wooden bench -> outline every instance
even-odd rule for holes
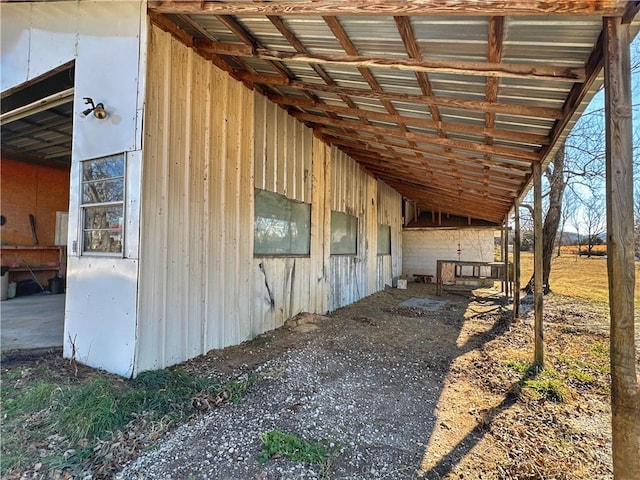
[[[416,283],[424,283],[428,284],[432,283],[433,277],[433,275],[423,274],[413,274],[415,284]]]

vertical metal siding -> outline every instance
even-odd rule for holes
[[[331,209],[349,214],[358,218],[358,232],[357,255],[334,255],[330,257],[330,268],[331,276],[329,309],[333,310],[354,302],[373,292],[370,283],[370,271],[375,285],[375,261],[372,261],[370,247],[376,248],[377,225],[372,225],[370,210],[376,206],[371,204],[369,198],[372,194],[375,200],[375,180],[363,171],[358,164],[342,152],[333,147],[332,152],[331,184],[332,186]],[[327,228],[331,229],[330,220]]]
[[[291,199],[311,204],[311,175],[313,148],[312,143],[313,136],[311,130],[290,116],[285,111],[261,95],[255,95],[255,110],[256,114],[255,135],[255,164],[254,175],[256,188],[278,193]]]
[[[402,273],[402,196],[391,187],[381,181],[377,181],[378,191],[378,223],[390,226],[391,234],[391,255],[382,256],[382,261],[379,260],[377,269],[378,279],[377,286],[378,290],[383,289],[386,284],[391,285],[394,277],[399,277]]]
[[[255,149],[254,182],[256,188],[279,193],[293,200],[312,204],[312,214],[311,253],[309,257],[257,257],[253,259],[253,306],[251,332],[256,335],[282,325],[285,320],[303,311],[326,312],[326,289],[322,289],[324,253],[322,236],[325,230],[324,198],[324,173],[326,166],[324,151],[327,147],[313,138],[311,130],[261,95],[255,94]]]
[[[154,26],[150,31],[144,156],[138,338],[136,372],[171,365],[214,348],[238,343],[251,337],[249,298],[251,294],[250,274],[251,270],[253,199],[253,93]]]
[[[393,225],[400,225],[399,195],[388,187],[380,191],[380,184],[348,157],[313,137],[312,131],[257,93],[253,93],[154,26],[150,33],[146,107],[138,335],[136,371],[161,368],[220,347],[235,344],[282,325],[286,319],[302,311],[322,313],[353,302],[380,288],[376,251],[378,218],[382,215]],[[309,257],[253,257],[253,187],[280,193],[294,200],[311,204],[311,252]],[[354,257],[330,257],[330,213],[333,208],[359,217],[358,255]],[[383,258],[383,278],[388,278],[387,267]],[[378,204],[384,205],[384,214],[379,211]]]

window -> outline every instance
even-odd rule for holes
[[[125,166],[124,153],[113,156],[82,162],[82,193],[83,253],[121,254],[123,250],[124,202],[125,178]]]
[[[391,254],[391,230],[390,226],[382,224],[378,224],[377,243],[377,255],[387,255]]]
[[[357,255],[357,229],[358,221],[356,217],[341,212],[331,211],[331,246],[330,253],[333,255]]]
[[[263,190],[255,189],[254,232],[254,255],[310,255],[310,205],[305,203],[293,201],[281,195]]]

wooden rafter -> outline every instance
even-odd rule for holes
[[[406,50],[410,58],[421,60],[423,57],[417,44],[412,26],[409,17],[394,17],[398,31],[403,41]],[[422,91],[423,95],[428,96],[433,96],[433,92],[431,84],[425,72],[415,72],[416,79]],[[434,105],[429,105],[429,109],[432,119],[437,122],[441,121],[439,109]],[[446,137],[446,130],[441,126],[438,130],[440,136]]]
[[[513,191],[513,185],[507,184],[501,184],[497,180],[492,187],[487,187],[484,183],[482,177],[476,177],[435,167],[428,160],[418,165],[410,165],[398,159],[390,159],[390,157],[383,155],[368,155],[359,150],[344,149],[343,151],[354,157],[372,164],[388,167],[390,172],[394,172],[402,171],[409,172],[413,175],[418,175],[421,173],[424,178],[428,178],[432,181],[437,180],[444,182],[450,187],[457,185],[466,188],[482,188],[484,192],[490,195],[513,197],[508,193]],[[424,166],[430,167],[425,170]]]
[[[380,100],[387,100],[410,103],[433,105],[452,108],[500,113],[509,115],[551,119],[563,118],[563,110],[549,107],[544,107],[514,104],[496,103],[458,98],[438,96],[430,96],[385,92],[377,92],[360,88],[338,87],[329,87],[325,85],[305,82],[293,81],[279,76],[256,75],[238,71],[237,77],[253,84],[274,85],[286,86],[299,90],[312,90],[317,92]]]
[[[368,125],[364,125],[360,122],[355,122],[348,120],[338,120],[315,115],[292,112],[290,114],[301,121],[332,126],[340,128],[372,133],[376,135],[399,138],[410,141],[461,149],[476,152],[486,153],[520,160],[535,161],[540,161],[540,156],[536,152],[528,151],[511,147],[495,146],[490,146],[461,140],[457,140],[424,134],[383,128]]]
[[[168,0],[157,2],[150,2],[149,10],[165,14],[177,14],[181,13],[196,14],[239,15],[279,15],[324,16],[358,15],[377,16],[438,16],[519,15],[533,16],[538,15],[585,15],[618,16],[624,13],[624,2],[617,0],[594,0],[587,2],[561,2],[557,0],[485,0],[481,2],[461,2],[457,0],[407,0],[390,2],[383,0],[351,0],[347,2],[340,0],[309,1],[305,2],[290,1],[257,2],[235,1],[219,2],[183,0]]]
[[[514,171],[530,171],[531,162],[502,158],[493,158],[489,161],[483,157],[471,157],[456,153],[448,152],[440,149],[431,151],[427,148],[422,147],[415,147],[390,138],[386,138],[382,141],[376,139],[377,143],[386,146],[413,151],[416,153],[422,153],[429,156],[434,155],[447,159],[451,162],[465,161],[466,160],[479,165],[494,167],[500,167],[510,169]],[[315,129],[317,133],[324,135],[328,138],[332,137],[336,139],[330,143],[339,145],[344,141],[357,141],[364,140],[362,135],[352,130],[347,132],[338,132],[337,130],[325,127]],[[339,133],[341,137],[336,137]]]
[[[208,46],[202,45],[202,49],[214,54],[225,54],[241,57],[249,57],[267,61],[288,62],[299,62],[309,64],[362,68],[372,68],[419,72],[430,72],[462,75],[503,77],[558,81],[580,82],[584,80],[585,73],[583,68],[568,67],[559,65],[542,65],[511,63],[498,63],[427,59],[378,57],[361,55],[323,54],[307,54],[285,51],[271,50],[264,48],[246,48],[241,45],[217,43],[213,43]]]
[[[578,0],[564,3],[556,0],[316,0],[224,1],[203,0],[197,1],[149,1],[148,8],[152,21],[247,86],[264,95],[314,130],[315,135],[358,161],[369,173],[385,181],[420,206],[501,223],[513,202],[527,188],[535,162],[544,165],[578,109],[590,93],[603,64],[602,38],[596,43],[586,62],[581,52],[564,59],[531,52],[521,57],[510,46],[519,39],[519,32],[513,29],[513,17],[554,17],[570,25],[575,15],[617,17],[628,24],[640,9],[640,0]],[[462,18],[453,22],[461,29],[466,16],[478,17],[486,24],[486,57],[479,56],[477,46],[467,48],[464,42],[446,52],[425,26],[441,17]],[[369,39],[358,30],[358,16],[379,17],[383,30],[395,24],[398,35],[391,40],[393,55],[387,55],[374,34]],[[315,25],[322,20],[331,32],[328,43],[314,31],[304,32],[304,16],[311,17]],[[263,16],[276,28],[267,34],[243,22],[244,15],[253,18]],[[217,41],[219,25],[226,27],[238,40]],[[552,81],[554,94],[545,98],[539,91]],[[214,17],[217,21],[212,30],[203,20]],[[509,34],[509,59],[502,54]],[[559,109],[558,94],[563,92],[563,106]],[[335,41],[342,48],[326,47]]]
[[[339,114],[348,116],[365,117],[371,120],[377,120],[390,123],[401,123],[408,126],[412,126],[446,130],[454,132],[495,137],[535,145],[546,145],[549,140],[546,136],[520,132],[515,130],[482,127],[477,125],[449,122],[436,121],[421,117],[414,117],[385,113],[369,110],[325,104],[278,95],[267,95],[270,100],[280,105],[296,107],[306,110],[317,110],[323,112]]]

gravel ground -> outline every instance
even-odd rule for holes
[[[568,387],[569,399],[565,404],[516,394],[524,375],[512,366],[530,359],[533,351],[532,312],[524,313],[522,319],[514,322],[501,294],[492,289],[434,297],[434,285],[410,284],[408,290],[385,290],[326,316],[302,315],[276,330],[241,345],[218,350],[181,365],[187,372],[224,382],[254,378],[241,403],[225,403],[162,436],[117,475],[120,480],[165,479],[187,480],[394,479],[424,478],[429,480],[478,479],[495,480],[612,479],[610,458],[611,444],[607,359],[602,351],[609,339],[599,328],[607,319],[587,304],[553,296],[545,297],[545,341],[550,367],[556,368]],[[321,465],[295,462],[282,457],[260,461],[261,435],[275,429],[309,440],[324,440],[335,449],[332,457]],[[589,382],[574,374],[580,368],[594,377]]]
[[[402,309],[398,313],[410,316],[381,315],[380,307],[396,307],[399,301],[412,297],[406,290],[384,292],[373,308],[376,317],[365,316],[367,308],[347,307],[329,318],[307,316],[299,326],[278,332],[297,347],[282,352],[277,344],[275,358],[251,366],[241,364],[239,369],[257,376],[261,379],[249,389],[242,403],[220,408],[170,433],[153,448],[125,468],[120,477],[124,479],[309,479],[329,477],[339,479],[383,478],[396,479],[414,478],[435,423],[435,411],[447,365],[457,353],[456,344],[447,343],[444,349],[441,339],[454,340],[467,304],[466,299],[454,296],[434,307]],[[336,456],[328,465],[321,466],[296,463],[282,458],[260,464],[261,433],[274,429],[296,434],[305,439],[325,439],[336,446]],[[425,293],[430,287],[412,288],[414,294]],[[270,345],[251,349],[250,360],[254,350],[269,350]],[[384,336],[385,347],[379,347]]]

